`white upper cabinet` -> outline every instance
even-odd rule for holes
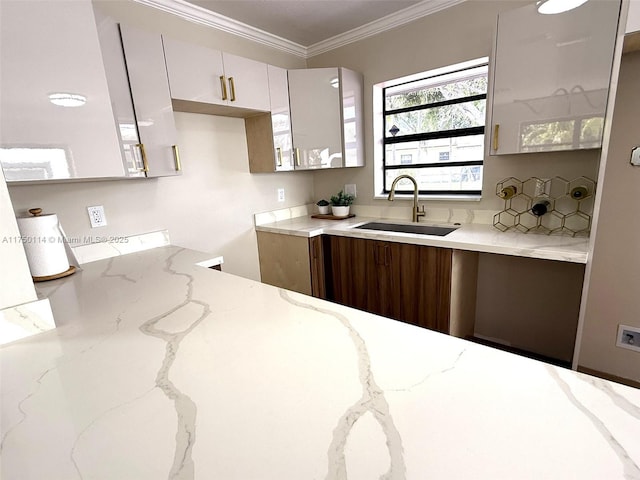
[[[362,75],[343,68],[316,68],[314,69],[289,70],[288,74],[295,168],[302,169],[338,168],[363,165],[362,144]]]
[[[171,95],[173,99],[190,101],[202,103],[223,105],[228,103],[228,96],[222,60],[222,52],[201,46],[179,41],[163,36],[164,51]]]
[[[289,70],[288,75],[295,165],[295,169],[311,169],[339,167],[343,166],[342,149],[342,139],[341,100],[339,86],[339,75],[338,68],[315,68],[311,69]]]
[[[577,8],[560,14],[546,15],[538,13],[535,3],[499,14],[493,66],[493,84],[491,118],[491,127],[488,132],[489,152],[493,155],[531,152],[596,148],[601,147],[605,109],[607,101],[620,6],[619,0],[589,1]]]
[[[234,55],[223,53],[223,60],[225,75],[228,86],[229,105],[237,107],[266,111],[270,110],[269,89],[269,82],[267,64]]]
[[[274,162],[276,171],[285,171],[294,169],[292,146],[291,119],[288,87],[287,70],[270,65],[268,65],[271,118],[272,131],[274,150]]]
[[[631,33],[640,31],[640,0],[630,0],[627,20],[625,33]]]
[[[221,52],[217,50],[176,40],[165,36],[163,37],[167,69],[172,98],[181,101],[195,102],[212,105],[220,105],[264,111],[269,111],[269,89],[267,64]],[[184,104],[181,108],[189,109]]]
[[[364,136],[363,131],[364,127],[363,114],[363,78],[361,74],[345,68],[340,68],[340,86],[342,102],[342,115],[344,150],[344,167],[359,167],[364,165]]]
[[[149,177],[176,175],[182,173],[177,142],[177,135],[170,96],[161,35],[141,30],[120,24],[120,31],[131,93],[135,113],[137,130],[140,142],[139,148],[143,171]]]
[[[7,181],[86,179],[101,177],[123,177],[125,173],[101,52],[92,6],[88,0],[59,1],[51,2],[2,1],[0,23],[0,159]]]

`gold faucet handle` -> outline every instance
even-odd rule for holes
[[[425,207],[424,205],[418,206],[420,205],[416,206],[416,212],[417,216],[426,216]]]

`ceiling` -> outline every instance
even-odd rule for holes
[[[132,0],[178,16],[187,20],[221,30],[296,55],[307,58],[391,29],[461,3],[467,0]]]
[[[385,17],[424,1],[422,0],[190,0],[191,3],[306,47],[313,45]]]

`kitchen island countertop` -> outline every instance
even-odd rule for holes
[[[49,298],[59,328],[0,347],[2,423],[0,477],[7,480],[78,479],[220,479],[224,480],[349,479],[625,479],[640,479],[640,391],[466,341],[198,266],[208,255],[171,246],[88,263],[76,275],[37,286],[41,295]]]
[[[411,222],[380,218],[354,217],[342,220],[332,220],[312,218],[307,215],[275,222],[257,225],[255,230],[266,232],[306,237],[312,237],[323,234],[355,237],[456,249],[577,263],[585,264],[588,258],[589,238],[560,235],[525,234],[513,231],[503,232],[490,225],[480,224],[462,224],[453,232],[445,236],[439,236],[366,230],[353,227],[372,221],[409,224]],[[427,222],[420,222],[420,224],[438,224]]]

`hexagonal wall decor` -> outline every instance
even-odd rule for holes
[[[550,235],[588,236],[590,231],[596,185],[595,180],[582,176],[573,180],[557,177],[546,179],[531,177],[522,181],[514,177],[508,177],[496,184],[496,195],[504,200],[504,209],[494,216],[493,226],[502,231],[515,230],[524,233],[536,233]]]

